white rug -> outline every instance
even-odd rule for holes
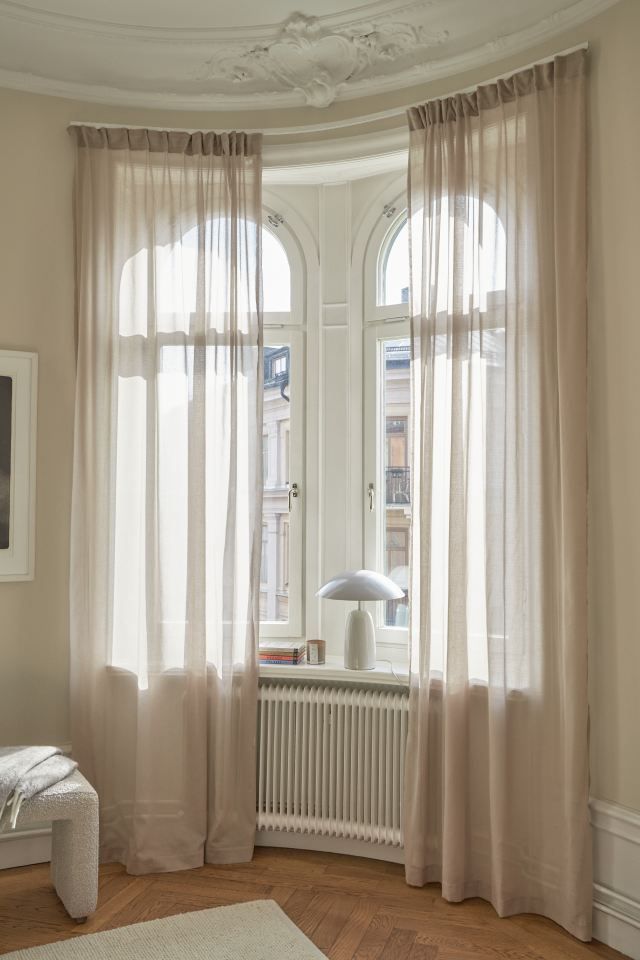
[[[298,929],[274,901],[262,900],[187,913],[66,940],[3,955],[2,960],[327,960],[324,956]]]

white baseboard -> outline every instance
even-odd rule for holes
[[[635,960],[640,960],[640,813],[620,805],[593,798],[590,803],[594,842],[594,894],[593,933],[594,937]]]
[[[51,826],[45,826],[29,827],[22,830],[7,831],[0,834],[0,870],[45,862],[49,862],[51,858]]]
[[[397,863],[404,863],[404,848],[372,843],[366,841],[273,830],[260,830],[256,831],[256,845],[259,846],[309,850],[363,857]]]

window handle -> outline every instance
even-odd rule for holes
[[[295,498],[297,499],[299,496],[299,489],[298,484],[294,482],[290,485],[288,493],[288,506],[289,512],[291,512],[292,506],[292,499]]]
[[[368,485],[369,510],[372,513],[374,509],[374,485],[371,481]]]

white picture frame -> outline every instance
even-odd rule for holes
[[[10,350],[0,350],[0,581],[14,581],[33,580],[35,572],[35,528],[37,385],[37,354]]]

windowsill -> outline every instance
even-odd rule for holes
[[[344,667],[343,658],[339,656],[328,656],[325,664],[312,665],[305,662],[298,665],[287,664],[281,665],[269,664],[259,665],[259,679],[278,680],[295,680],[356,684],[360,686],[387,686],[405,688],[409,685],[408,667],[394,662],[392,667],[389,660],[378,660],[375,670],[350,670]],[[137,683],[136,672],[123,667],[108,664],[105,669],[109,676]],[[155,678],[168,679],[185,678],[186,672],[180,668],[168,668],[156,674]]]
[[[344,667],[343,658],[338,656],[327,656],[325,664],[311,664],[305,663],[297,665],[260,665],[259,674],[261,679],[294,679],[307,681],[312,680],[327,682],[336,682],[355,683],[359,685],[407,687],[409,682],[408,670],[406,666],[393,665],[393,670],[389,661],[379,660],[374,670],[349,670]]]

